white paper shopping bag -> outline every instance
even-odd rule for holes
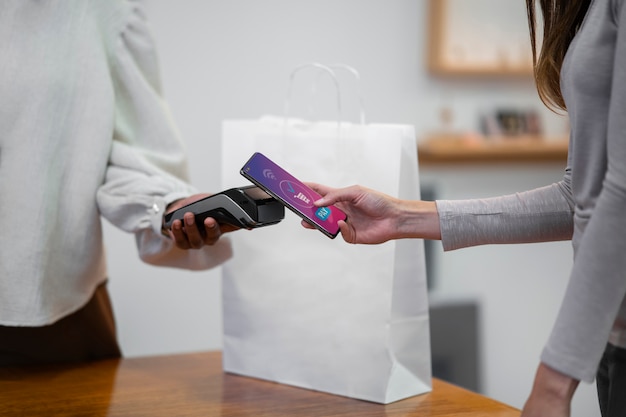
[[[422,240],[400,240],[377,245],[349,245],[339,238],[331,240],[320,232],[304,229],[296,215],[287,210],[285,219],[277,225],[232,234],[234,258],[223,266],[224,339],[223,358],[225,371],[379,403],[387,403],[429,391],[431,387],[430,345],[427,294]],[[238,172],[253,152],[261,152],[301,180],[316,182],[338,187],[358,183],[404,199],[419,199],[419,183],[414,128],[407,125],[355,124],[333,121],[312,122],[281,117],[266,117],[255,120],[228,120],[223,122],[222,145],[223,188],[239,186],[246,183]]]

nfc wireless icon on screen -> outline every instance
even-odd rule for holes
[[[271,169],[264,169],[263,171],[263,175],[264,177],[272,180],[276,180],[276,176],[274,174]]]
[[[288,208],[329,237],[334,238],[339,232],[338,222],[347,218],[344,212],[334,206],[322,207],[316,207],[314,204],[321,196],[261,153],[254,153],[239,172],[244,176],[283,204]]]

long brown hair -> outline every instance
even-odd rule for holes
[[[534,76],[539,96],[543,103],[552,110],[567,110],[560,88],[560,72],[565,55],[572,40],[580,27],[592,0],[539,0],[543,19],[543,39],[540,51],[537,55],[537,44],[535,0],[526,0],[528,20],[530,32],[533,60]]]

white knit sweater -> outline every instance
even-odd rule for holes
[[[180,250],[159,233],[164,209],[169,202],[196,192],[187,182],[185,153],[160,92],[155,49],[138,2],[131,0],[8,0],[0,3],[0,231],[0,325],[35,326],[49,324],[80,308],[90,297],[95,287],[107,278],[101,226],[101,216],[123,230],[135,234],[140,257],[147,263],[193,269],[203,269],[215,266],[230,256],[230,246],[226,240],[211,248],[189,251]]]

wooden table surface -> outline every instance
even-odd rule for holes
[[[15,369],[0,369],[0,416],[125,416],[221,416],[225,417],[246,416],[262,417],[267,416],[327,416],[392,417],[396,416],[519,417],[521,411],[482,396],[435,379],[432,392],[387,405],[383,405],[312,391],[246,377],[222,373],[221,352],[205,352],[201,353],[101,361],[87,364]]]

